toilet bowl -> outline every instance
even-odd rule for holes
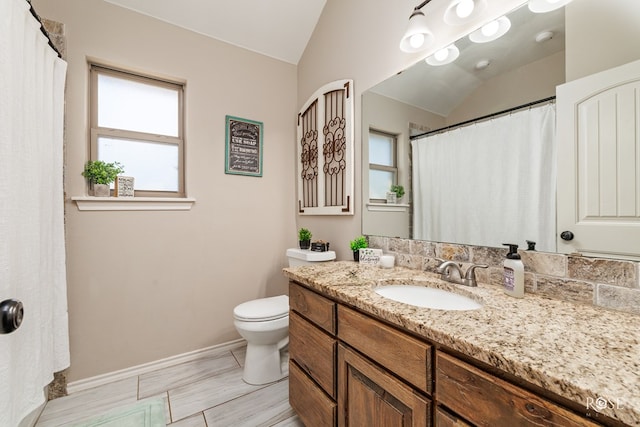
[[[283,367],[281,350],[285,350],[288,344],[289,308],[289,298],[286,294],[279,296],[257,299],[242,303],[234,308],[234,324],[238,332],[247,342],[247,347],[244,365],[243,379],[247,384],[259,385],[277,381],[288,375],[287,364]],[[295,248],[286,250],[290,267],[319,262],[331,261],[335,259],[335,252],[331,251],[323,252],[315,252]]]
[[[247,342],[247,346],[244,366],[243,379],[247,384],[259,385],[277,381],[287,375],[287,371],[282,369],[280,352],[288,343],[289,307],[287,295],[258,299],[245,302],[234,308],[234,324],[238,332]]]

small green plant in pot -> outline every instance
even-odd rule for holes
[[[368,242],[365,236],[360,236],[350,242],[350,247],[353,252],[354,261],[359,262],[359,249],[369,248],[368,247]]]
[[[95,161],[88,161],[85,165],[82,175],[89,181],[94,196],[103,197],[108,197],[110,194],[110,184],[115,181],[118,175],[125,172],[123,166],[118,162],[107,163],[107,162],[97,160]]]
[[[298,232],[300,249],[309,249],[311,240],[312,234],[309,230],[305,228],[301,228]]]
[[[390,191],[394,193],[396,193],[397,199],[399,200],[402,198],[405,193],[404,187],[401,185],[393,185]]]

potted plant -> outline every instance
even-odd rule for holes
[[[353,255],[354,261],[359,262],[359,250],[364,248],[368,248],[368,242],[365,236],[360,236],[350,242],[350,247],[353,252]]]
[[[404,189],[402,185],[392,185],[390,190],[387,194],[387,203],[397,203],[402,197],[405,193]]]
[[[299,240],[299,245],[300,249],[309,249],[312,235],[310,231],[308,229],[304,228],[300,228],[298,232]]]
[[[107,162],[97,160],[95,161],[88,161],[85,165],[82,175],[88,180],[94,196],[101,197],[109,197],[110,193],[110,184],[116,180],[118,174],[125,172],[123,166],[118,162],[107,163]]]

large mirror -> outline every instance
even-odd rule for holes
[[[422,61],[373,87],[364,93],[362,98],[363,182],[363,234],[408,238],[416,238],[413,209],[423,195],[413,189],[412,179],[411,139],[417,135],[469,121],[554,96],[556,86],[565,83],[565,17],[563,8],[547,13],[532,13],[526,5],[508,14],[512,26],[505,35],[494,41],[486,43],[474,43],[467,36],[454,43],[460,52],[458,58],[449,64],[434,66]],[[401,184],[405,190],[405,195],[394,203],[388,203],[383,194],[392,183]],[[489,188],[477,188],[488,204],[494,196]],[[555,239],[547,239],[553,241],[543,242],[543,250],[555,252]],[[511,238],[522,247],[529,236],[522,235]],[[479,244],[461,237],[450,243]],[[475,222],[482,224],[491,218],[476,218]],[[480,212],[469,212],[470,216],[479,216]],[[442,159],[433,158],[434,163],[442,162]],[[452,189],[450,193],[452,198],[457,193]]]

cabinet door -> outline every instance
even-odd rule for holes
[[[362,356],[345,346],[339,344],[338,353],[338,381],[339,385],[338,418],[338,426],[398,427],[421,426],[431,426],[430,409],[430,402],[416,391],[387,372],[370,362]]]
[[[289,333],[290,338],[289,347],[290,357],[315,381],[320,385],[327,394],[334,398],[336,397],[336,390],[334,374],[335,369],[336,341],[328,335],[305,320],[294,312],[290,312]]]
[[[315,426],[332,427],[336,425],[336,403],[331,400],[297,365],[294,361],[290,361],[289,368],[289,402],[291,406],[305,425],[311,427]]]
[[[558,250],[565,253],[580,252],[589,255],[614,255],[635,259],[640,257],[640,145],[640,60],[564,84],[557,89],[558,170],[557,198]]]

